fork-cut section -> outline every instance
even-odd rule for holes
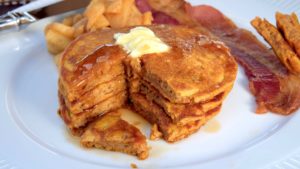
[[[91,123],[85,131],[81,137],[81,144],[85,147],[94,147],[111,151],[115,151],[122,152],[136,156],[140,159],[146,159],[149,153],[149,149],[146,142],[146,138],[137,128],[125,121],[121,119],[121,113],[118,111],[113,111],[108,113]]]

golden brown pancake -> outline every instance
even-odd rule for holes
[[[85,126],[87,122],[89,122],[98,116],[106,113],[112,110],[122,107],[127,99],[127,95],[125,91],[121,91],[115,95],[94,106],[94,107],[83,111],[77,114],[73,114],[73,113],[69,111],[64,102],[64,98],[60,95],[60,103],[59,114],[67,125],[70,130],[75,132],[77,128],[80,128]]]
[[[85,85],[80,88],[75,87],[77,86],[69,86],[68,83],[64,82],[63,84],[63,77],[60,77],[60,83],[59,81],[60,86],[60,90],[67,99],[71,102],[78,100],[85,94],[93,90],[98,86],[104,83],[107,83],[120,76],[124,76],[124,68],[121,66],[112,66],[106,70],[102,70],[102,74],[98,73],[101,71],[98,72],[97,78],[93,79],[90,77],[87,79],[82,78],[82,82],[83,80],[86,84],[87,82],[89,83]],[[106,69],[106,67],[104,65],[102,68]],[[106,72],[110,72],[111,73],[106,73]]]
[[[229,51],[224,45],[219,42],[215,42],[202,35],[197,31],[183,26],[176,26],[155,25],[148,27],[165,43],[172,47],[171,51],[163,53],[144,55],[141,59],[143,66],[142,76],[149,81],[156,84],[157,88],[168,98],[172,101],[179,102],[184,102],[206,100],[205,93],[209,93],[214,91],[225,85],[234,81],[237,69],[237,65],[233,58],[229,56]],[[100,71],[104,69],[103,67],[109,65],[114,64],[125,58],[126,54],[116,46],[108,46],[114,44],[113,35],[117,32],[128,32],[130,28],[116,29],[98,31],[82,36],[70,45],[64,53],[62,61],[61,71],[63,83],[69,86],[73,85],[77,87],[82,86],[87,82],[87,76],[92,76],[93,70],[97,70],[101,67]],[[99,58],[99,54],[91,53],[102,46],[107,45],[105,48],[107,59],[99,59],[104,61],[94,64],[91,69],[75,73],[80,65],[86,65],[87,60],[95,60],[95,58]],[[112,48],[112,52],[107,51]],[[201,83],[205,81],[205,86]],[[84,43],[84,48],[82,47]]]
[[[79,113],[86,109],[88,109],[105,100],[108,98],[113,96],[122,91],[126,90],[126,82],[124,78],[124,75],[120,75],[111,81],[97,85],[95,88],[88,92],[83,94],[80,98],[71,102],[70,101],[65,99],[65,102],[70,111],[75,114]]]
[[[196,30],[181,26],[152,25],[148,27],[165,43],[172,48],[167,52],[142,55],[140,58],[131,58],[121,47],[115,44],[113,37],[114,33],[129,32],[130,28],[102,30],[89,33],[81,36],[71,43],[68,48],[64,51],[60,68],[59,89],[60,105],[59,114],[73,133],[77,135],[83,134],[81,142],[84,146],[89,147],[93,146],[109,150],[124,152],[135,155],[142,159],[147,157],[145,142],[134,140],[133,132],[137,134],[138,139],[142,137],[137,129],[120,119],[119,114],[110,113],[125,105],[130,98],[136,111],[151,123],[157,126],[156,134],[162,131],[163,138],[169,142],[174,142],[189,136],[197,130],[220,111],[222,102],[232,87],[237,73],[237,65],[226,47],[220,42],[213,41]],[[139,150],[137,145],[142,146]]]
[[[119,46],[109,46],[112,42],[112,37],[115,31],[109,30],[104,31],[88,33],[79,37],[67,47],[63,54],[60,70],[59,85],[59,90],[61,101],[59,113],[64,120],[71,131],[79,132],[85,126],[87,122],[91,121],[96,117],[112,110],[119,108],[124,105],[127,99],[127,93],[125,81],[125,73],[123,64],[123,60],[126,56],[126,54]]]
[[[237,67],[236,63],[229,53],[227,48],[219,42],[212,41],[195,30],[182,26],[175,26],[155,25],[149,27],[160,39],[171,47],[170,52],[152,54],[148,54],[141,57],[135,66],[140,70],[136,72],[155,88],[166,98],[171,102],[176,103],[196,103],[212,99],[217,95],[232,85],[236,75]],[[60,80],[62,85],[62,89],[61,93],[66,93],[66,102],[73,102],[75,98],[79,99],[83,91],[89,91],[105,80],[113,78],[120,75],[119,73],[114,74],[109,71],[117,67],[124,70],[123,62],[127,55],[119,46],[115,46],[113,36],[117,32],[128,32],[130,28],[116,29],[98,31],[84,35],[73,42],[66,50],[63,55],[60,72]],[[77,96],[72,98],[70,95]],[[76,113],[71,111],[70,113]]]
[[[140,61],[139,59],[127,58],[124,61],[125,70],[126,74],[127,84],[129,93],[135,93],[139,91],[141,78],[140,77],[137,72],[140,72]]]
[[[143,82],[141,82],[142,84],[140,87],[140,93],[146,96],[147,100],[154,102],[164,109],[165,113],[175,122],[182,124],[184,124],[194,120],[197,119],[201,118],[199,116],[210,110],[215,108],[219,106],[223,101],[227,95],[229,89],[230,90],[232,89],[231,88],[224,91],[217,95],[212,99],[193,104],[176,104],[171,102],[165,98],[155,89],[150,85]]]
[[[99,118],[89,125],[81,137],[81,144],[85,147],[94,147],[111,151],[115,151],[122,152],[137,156],[140,159],[146,159],[149,153],[149,149],[147,145],[145,136],[134,126],[121,119],[121,113],[117,111],[112,111],[114,112],[110,112]]]
[[[156,104],[147,100],[146,97],[140,94],[135,93],[130,96],[131,100],[133,103],[134,109],[143,117],[148,121],[153,124],[157,124],[159,128],[159,129],[163,134],[164,139],[169,142],[175,142],[187,137],[195,132],[202,126],[211,118],[215,116],[220,110],[221,109],[221,105],[220,105],[214,109],[211,110],[200,116],[201,118],[190,122],[184,125],[182,125],[172,122],[172,119]]]
[[[141,77],[157,89],[161,94],[172,102],[177,103],[196,103],[201,101],[210,100],[211,96],[216,94],[232,85],[235,79],[237,70],[237,65],[234,59],[230,54],[228,49],[222,43],[213,41],[206,37],[201,35],[195,30],[186,28],[172,29],[172,27],[167,27],[155,34],[172,47],[169,52],[158,54],[152,54],[146,55],[141,58]]]
[[[206,112],[210,110],[219,106],[223,101],[226,97],[229,92],[232,88],[234,82],[231,82],[226,85],[222,87],[222,90],[219,89],[212,93],[207,93],[211,95],[206,99],[210,100],[203,100],[197,103],[174,103],[164,96],[160,91],[154,88],[158,86],[152,86],[151,82],[149,82],[142,78],[141,71],[142,71],[141,60],[128,58],[124,61],[126,68],[127,79],[129,87],[129,93],[139,93],[144,95],[149,101],[154,102],[158,105],[163,108],[165,113],[172,119],[172,121],[182,125],[189,123],[189,122],[201,119],[201,115]]]
[[[64,62],[72,52],[67,52],[69,48],[73,48],[71,46],[65,50],[65,55],[63,55],[60,73],[60,80],[63,86],[66,91],[69,100],[74,100],[80,97],[84,93],[94,88],[99,84],[110,81],[116,77],[124,74],[124,68],[122,62],[123,58],[126,56],[123,51],[123,50],[116,46],[112,47],[103,46],[95,51],[90,52],[95,52],[90,55],[86,56],[86,58],[82,58],[83,60],[71,66],[71,63],[67,62]],[[72,56],[71,60],[72,59],[76,60]]]

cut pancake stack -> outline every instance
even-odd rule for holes
[[[87,122],[91,121],[98,116],[105,113],[120,107],[124,105],[127,98],[126,84],[124,70],[122,62],[126,55],[120,47],[116,46],[105,46],[106,42],[112,39],[112,33],[108,30],[107,35],[100,38],[98,34],[94,33],[89,34],[83,38],[76,41],[77,42],[70,45],[65,53],[61,66],[61,75],[59,81],[59,90],[60,106],[59,113],[74,135],[80,135]],[[84,42],[84,47],[81,46]]]
[[[85,131],[81,137],[81,144],[86,147],[94,147],[112,151],[118,151],[127,153],[133,155],[137,156],[141,159],[144,159],[148,157],[148,149],[145,136],[135,127],[131,125],[125,121],[121,119],[121,111],[112,111],[107,113],[100,118],[91,123]]]
[[[140,160],[147,158],[149,149],[147,145],[145,136],[134,126],[121,119],[121,113],[117,110],[127,103],[128,98],[125,71],[123,61],[127,54],[118,46],[113,46],[109,45],[113,40],[114,31],[110,30],[100,32],[93,32],[80,37],[71,44],[65,51],[61,62],[59,82],[59,95],[60,107],[58,112],[73,135],[81,136],[81,145],[85,147],[94,147],[112,151],[118,151],[137,156]],[[121,30],[114,30],[119,32]]]
[[[232,87],[237,73],[237,65],[227,48],[221,43],[210,39],[193,29],[181,26],[152,25],[147,27],[159,38],[171,48],[168,52],[162,53],[147,54],[137,58],[131,58],[120,46],[116,45],[112,35],[122,32],[127,33],[131,28],[103,30],[89,33],[79,37],[65,50],[61,61],[59,83],[60,115],[72,133],[81,137],[81,144],[86,147],[96,147],[104,149],[123,152],[135,155],[144,160],[148,155],[146,139],[138,129],[120,118],[120,114],[116,110],[124,106],[130,101],[137,113],[154,125],[156,133],[152,132],[152,137],[162,134],[164,139],[169,142],[175,142],[188,136],[197,130],[220,111],[223,101]]]
[[[127,58],[125,62],[129,88],[130,98],[136,111],[151,123],[157,125],[165,140],[169,142],[175,142],[188,136],[196,131],[210,119],[220,111],[223,101],[231,89],[236,78],[237,66],[234,60],[230,55],[227,48],[220,43],[211,40],[203,36],[200,38],[198,32],[180,28],[182,29],[171,30],[167,31],[177,35],[170,43],[166,34],[159,36],[166,43],[171,46],[171,51],[166,53],[145,55],[139,59]],[[184,34],[186,36],[179,36]]]

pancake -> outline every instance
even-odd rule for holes
[[[59,82],[61,91],[66,98],[67,99],[71,102],[78,100],[85,94],[92,91],[93,90],[98,86],[104,83],[107,83],[120,76],[124,76],[124,70],[123,66],[113,66],[108,69],[107,70],[102,70],[102,74],[99,73],[100,71],[99,69],[99,71],[97,76],[90,77],[86,79],[82,78],[82,82],[80,83],[87,83],[88,81],[88,84],[83,85],[83,84],[80,86],[74,86],[67,83],[61,75]],[[105,69],[105,66],[101,68],[103,68]]]
[[[211,95],[215,95],[232,85],[236,77],[237,69],[237,65],[234,59],[230,54],[228,48],[224,46],[221,42],[216,42],[204,36],[202,36],[195,30],[186,28],[178,29],[165,28],[164,31],[159,31],[158,36],[173,48],[167,53],[145,55],[141,59],[141,77],[153,86],[165,97],[172,102],[177,103],[195,103],[211,99]],[[175,34],[177,38],[173,38]]]
[[[101,30],[84,34],[71,43],[64,52],[61,63],[59,78],[60,115],[68,127],[76,136],[86,132],[88,133],[96,127],[92,125],[96,123],[100,125],[106,120],[96,120],[101,116],[109,116],[109,112],[126,105],[129,98],[136,111],[152,124],[156,124],[164,139],[169,142],[174,142],[187,137],[197,130],[220,111],[222,102],[232,87],[237,74],[237,65],[226,46],[220,42],[212,40],[194,29],[183,26],[152,25],[146,27],[152,30],[161,41],[171,47],[169,51],[162,53],[145,54],[138,58],[131,58],[120,46],[116,45],[112,35],[116,33],[128,33],[131,28]],[[118,145],[111,144],[103,138],[86,144],[88,147],[92,146],[135,154],[123,147],[123,141]],[[125,136],[127,131],[121,127],[116,129],[120,131],[119,136]],[[125,121],[120,121],[126,126]],[[87,128],[90,123],[92,127]]]
[[[129,81],[128,82],[128,89],[130,93],[137,93],[140,89],[141,84],[140,83],[140,79],[134,79]]]
[[[115,151],[122,152],[137,156],[139,159],[143,159],[147,158],[149,153],[149,149],[146,142],[146,138],[137,128],[132,125],[121,119],[121,113],[117,111],[112,111],[97,119],[92,123],[86,129],[81,137],[81,145],[89,148],[94,147],[111,151]]]
[[[141,76],[141,64],[140,60],[136,59],[127,58],[124,63],[125,63],[126,69],[127,79],[129,87],[129,93],[139,93],[144,95],[149,101],[154,102],[158,105],[163,108],[165,113],[172,119],[172,121],[182,125],[189,123],[189,122],[197,120],[201,118],[200,115],[220,105],[226,97],[230,90],[232,89],[233,83],[228,83],[227,88],[223,87],[223,90],[217,90],[206,99],[210,100],[203,100],[197,103],[173,103],[162,95],[158,89],[154,88],[157,86],[152,86],[151,82],[144,80]]]
[[[189,32],[190,36],[179,37],[173,38],[173,41],[168,44],[172,46],[171,52],[144,55],[139,60],[135,59],[125,62],[132,69],[133,75],[136,74],[153,86],[167,99],[174,103],[197,103],[211,99],[216,95],[227,89],[232,87],[237,73],[237,65],[234,59],[229,53],[228,49],[220,43],[208,39],[204,42],[202,42],[200,34],[196,32]],[[162,36],[166,43],[169,39],[164,36],[173,36],[167,33]],[[190,49],[185,49],[187,45]],[[199,42],[202,45],[198,45]]]
[[[104,114],[109,111],[119,108],[125,104],[127,100],[127,93],[125,81],[125,72],[123,64],[123,60],[127,55],[120,47],[109,45],[112,44],[113,34],[119,30],[103,30],[100,32],[92,32],[81,36],[72,42],[66,49],[63,54],[61,63],[59,80],[60,106],[59,113],[71,131],[75,134],[79,134],[88,123],[98,116]]]
[[[97,31],[85,34],[81,36],[72,42],[66,49],[63,54],[61,63],[60,74],[64,85],[67,85],[73,88],[79,89],[87,84],[93,82],[86,80],[92,78],[94,82],[98,81],[106,75],[111,76],[115,73],[105,74],[113,69],[111,68],[116,68],[122,61],[126,57],[126,53],[117,46],[112,46],[113,42],[113,37],[114,33],[119,32],[118,28],[113,30],[107,30]]]
[[[64,98],[59,93],[60,107],[58,112],[59,114],[66,124],[71,131],[76,131],[76,129],[83,127],[87,124],[86,123],[91,121],[96,117],[112,110],[114,110],[123,106],[127,99],[127,96],[126,91],[122,91],[107,99],[91,108],[85,110],[77,114],[74,114],[68,110],[68,106],[67,108],[64,101]]]
[[[73,65],[77,67],[72,73],[68,71],[68,67],[62,67],[60,74],[60,80],[66,91],[68,99],[72,101],[77,99],[83,94],[88,91],[93,89],[99,84],[104,83],[110,81],[120,75],[124,75],[124,68],[122,62],[122,56],[124,57],[122,50],[117,47],[108,48],[105,46],[99,49],[87,58],[75,65]],[[65,66],[69,64],[64,65],[62,61],[62,66]],[[114,57],[106,57],[108,56],[116,56]],[[70,79],[72,75],[73,79]]]
[[[180,125],[176,123],[173,123],[170,117],[156,104],[147,100],[145,96],[135,93],[137,94],[134,94],[130,95],[131,100],[133,103],[134,108],[138,114],[139,114],[152,124],[157,124],[159,129],[163,134],[164,139],[169,142],[175,142],[187,137],[195,132],[202,126],[210,119],[216,115],[220,111],[221,107],[221,105],[220,105],[214,109],[211,110],[202,115],[201,118],[194,121],[192,121],[184,125]]]
[[[181,124],[185,124],[198,119],[204,114],[208,111],[217,107],[222,103],[226,96],[227,92],[228,91],[225,91],[217,95],[212,99],[207,101],[194,104],[175,104],[170,102],[162,96],[152,87],[148,84],[149,85],[144,85],[144,83],[143,83],[140,88],[141,88],[140,93],[146,96],[147,100],[148,100],[155,103],[161,107],[162,107],[164,111],[172,120],[174,122]]]
[[[78,99],[74,101],[70,102],[69,100],[65,100],[65,102],[70,111],[74,114],[80,113],[84,110],[96,105],[97,103],[101,102],[106,99],[113,96],[121,91],[122,91],[126,90],[126,83],[124,77],[125,76],[119,76],[112,80],[112,81],[101,84],[91,91],[88,92],[83,95]]]
[[[140,78],[137,72],[140,72],[140,61],[139,59],[127,58],[124,61],[124,63],[126,71],[127,86],[129,93],[135,93],[139,91],[140,85]]]

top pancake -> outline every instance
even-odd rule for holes
[[[156,88],[161,94],[171,102],[176,103],[196,103],[210,99],[233,85],[237,72],[237,64],[227,48],[222,42],[214,41],[200,33],[196,30],[180,26],[175,27],[162,25],[158,26],[150,27],[161,40],[171,46],[171,50],[167,52],[163,53],[148,54],[141,57],[140,60],[140,67],[136,68],[138,71],[137,73],[146,81]]]
[[[126,53],[118,46],[112,46],[113,42],[113,36],[115,32],[119,32],[116,30],[101,30],[103,31],[92,32],[81,36],[72,42],[65,50],[62,57],[60,69],[60,81],[64,88],[67,98],[72,101],[78,99],[83,94],[93,89],[99,84],[108,82],[120,75],[124,74],[124,69],[122,65],[122,60],[126,57]]]
[[[174,103],[184,103],[197,102],[208,99],[211,94],[218,93],[222,88],[232,84],[236,76],[237,70],[237,65],[233,58],[226,47],[222,43],[213,41],[195,30],[182,26],[151,25],[153,26],[148,26],[160,39],[171,47],[170,51],[163,53],[147,54],[140,57],[141,63],[141,70],[140,74],[143,78],[154,86],[164,96]],[[80,37],[71,44],[65,51],[62,59],[61,72],[61,76],[63,83],[76,87],[88,82],[85,79],[88,74],[96,74],[107,67],[110,67],[128,56],[120,47],[114,45],[113,35],[118,32],[129,32],[130,28],[123,29],[114,29],[98,31],[86,34]],[[93,76],[92,79],[97,80],[97,76]]]

